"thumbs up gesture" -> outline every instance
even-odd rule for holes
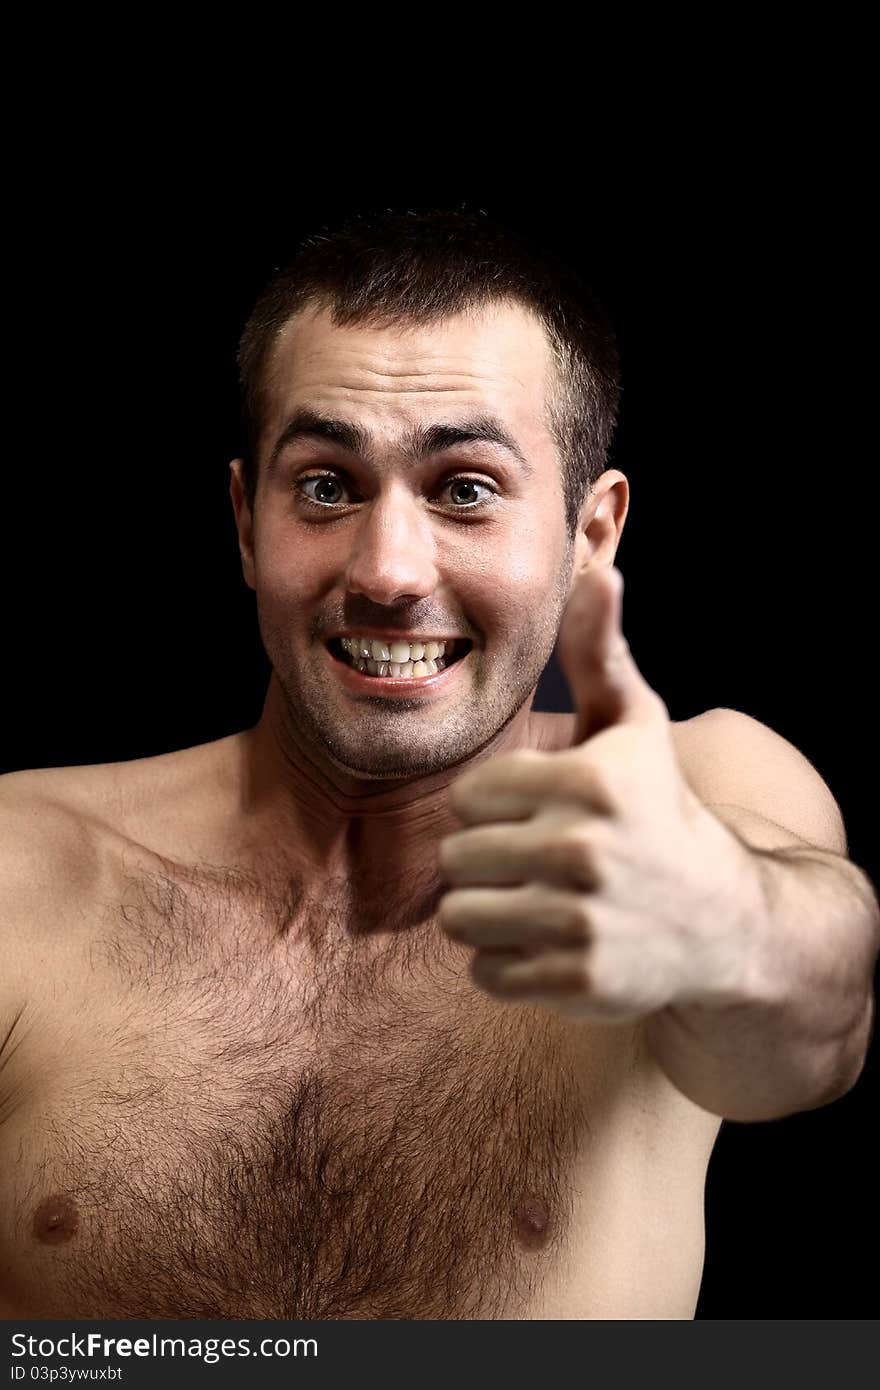
[[[520,750],[498,756],[465,773],[451,786],[451,806],[466,828],[443,839],[440,849],[440,870],[451,887],[440,902],[439,925],[450,938],[474,950],[470,969],[477,985],[500,1000],[538,1003],[595,1022],[623,1022],[674,1004],[729,1002],[741,998],[746,960],[748,904],[754,903],[757,873],[746,846],[698,800],[679,767],[666,704],[642,676],[621,630],[623,577],[615,567],[586,568],[572,590],[559,631],[558,652],[578,716],[571,748],[559,751]]]

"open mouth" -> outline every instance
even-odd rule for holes
[[[335,637],[328,640],[326,645],[334,659],[368,677],[414,682],[436,676],[463,658],[473,645],[470,639],[460,638],[409,644],[367,639]]]

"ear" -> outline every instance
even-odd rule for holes
[[[240,457],[230,462],[231,483],[230,490],[238,534],[243,573],[245,581],[252,590],[256,590],[255,569],[253,551],[253,520],[246,498],[243,477],[244,462]]]
[[[613,565],[629,507],[629,484],[624,474],[616,469],[606,469],[594,483],[582,506],[575,538],[574,559],[571,577],[570,592],[574,587],[581,572],[591,564],[609,567]]]

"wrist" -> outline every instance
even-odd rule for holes
[[[705,909],[699,934],[700,948],[694,954],[695,966],[692,982],[674,1002],[676,1006],[700,1006],[717,1009],[772,1002],[775,994],[766,947],[771,923],[771,890],[769,875],[773,866],[761,852],[752,848],[704,805],[698,854],[705,887]]]

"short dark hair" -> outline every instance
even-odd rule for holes
[[[607,465],[608,449],[616,426],[620,392],[619,359],[613,325],[591,289],[574,269],[521,233],[478,210],[459,209],[430,211],[385,210],[353,215],[335,229],[312,233],[299,244],[293,259],[260,293],[241,336],[237,358],[241,396],[241,450],[245,496],[253,512],[271,355],[281,329],[296,312],[310,305],[329,308],[334,325],[370,324],[379,327],[401,322],[427,324],[498,301],[512,300],[532,311],[542,321],[556,364],[556,384],[547,403],[547,424],[559,452],[568,535],[573,538],[584,497]]]

